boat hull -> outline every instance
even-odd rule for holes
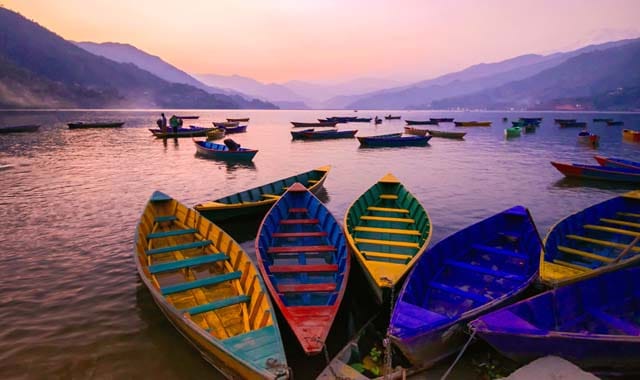
[[[431,136],[423,136],[409,135],[411,136],[387,137],[379,137],[375,136],[371,137],[358,137],[361,146],[370,147],[395,147],[418,146],[426,146],[431,138]]]
[[[257,150],[242,148],[242,147],[236,150],[230,150],[224,145],[206,141],[194,141],[196,148],[197,154],[201,155],[201,156],[218,160],[231,161],[251,161],[259,151]]]
[[[459,132],[443,131],[431,129],[427,130],[430,135],[434,137],[446,138],[455,139],[463,139],[466,134],[466,132]]]
[[[176,138],[197,137],[201,137],[206,136],[207,132],[213,128],[203,128],[180,128],[175,134],[170,127],[167,130],[167,132],[163,132],[159,129],[148,129],[155,137],[160,138]]]
[[[327,121],[323,122],[290,122],[292,123],[294,128],[307,128],[326,127],[335,127],[337,123],[338,122],[330,121]]]
[[[406,124],[409,125],[437,125],[438,123],[437,121],[429,120],[405,120]]]
[[[301,137],[306,140],[317,140],[332,139],[349,138],[353,138],[358,131],[359,130],[344,130],[340,131],[322,131],[304,132]]]
[[[603,166],[612,167],[634,169],[640,170],[640,162],[636,162],[634,161],[615,158],[611,158],[599,156],[594,156],[599,165]]]
[[[77,129],[98,128],[118,128],[122,127],[125,123],[125,122],[102,123],[85,123],[79,122],[81,123],[68,123],[69,130],[70,129]]]
[[[554,167],[563,174],[568,177],[597,180],[601,180],[617,182],[640,183],[640,170],[623,168],[607,167],[592,165],[570,164],[555,162],[550,162]]]
[[[409,135],[422,136],[427,136],[425,135],[429,132],[427,130],[423,129],[408,127],[404,127],[404,133]]]
[[[492,123],[490,122],[482,122],[471,121],[467,122],[454,122],[455,126],[458,127],[490,127]]]
[[[40,125],[12,125],[4,127],[0,127],[0,133],[18,133],[33,132],[37,132],[40,127]]]

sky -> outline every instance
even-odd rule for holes
[[[290,80],[303,80],[328,83],[364,77],[384,78],[407,82],[428,79],[479,63],[495,62],[528,53],[545,54],[576,49],[587,44],[640,36],[637,19],[640,14],[640,0],[180,0],[0,0],[0,4],[21,14],[69,40],[80,41],[129,43],[192,74],[243,75],[265,82],[284,82]]]

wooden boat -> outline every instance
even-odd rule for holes
[[[235,121],[230,122],[228,121],[226,122],[213,122],[213,124],[215,127],[222,128],[231,128],[239,126],[239,122]]]
[[[211,201],[203,202],[195,205],[194,208],[208,219],[214,222],[218,222],[245,217],[262,217],[276,201],[286,190],[290,186],[296,182],[301,183],[313,193],[316,194],[321,190],[331,168],[330,166],[323,166],[312,170],[274,181],[270,183],[216,199]]]
[[[338,353],[315,380],[334,380],[338,379],[363,380],[375,379],[380,380],[402,380],[416,372],[411,368],[403,368],[407,363],[402,362],[393,354],[391,368],[386,368],[384,360],[384,345],[385,333],[388,323],[383,314],[378,314],[371,318]]]
[[[191,119],[196,120],[194,119],[199,119],[199,116],[192,115],[188,115],[186,116],[175,116],[179,119],[188,120],[186,119]]]
[[[472,322],[469,327],[480,337],[504,355],[518,362],[527,363],[537,358],[549,355],[558,356],[570,361],[584,369],[618,374],[633,373],[637,374],[640,369],[638,358],[640,351],[640,325],[637,306],[640,301],[639,281],[640,269],[636,267],[606,273],[590,279],[554,289],[483,316]]]
[[[438,122],[430,120],[405,120],[406,124],[409,125],[437,125],[438,123]]]
[[[357,117],[352,120],[348,121],[351,122],[371,122],[372,118],[364,118],[366,117],[360,118]]]
[[[196,147],[197,154],[198,154],[204,157],[229,161],[251,161],[258,152],[258,150],[239,147],[241,148],[230,150],[225,144],[219,144],[209,141],[203,141],[193,140]]]
[[[382,123],[382,119],[381,119],[376,116],[374,119],[374,123],[377,125]]]
[[[215,129],[211,129],[206,132],[207,140],[215,140],[223,138],[225,135],[225,129],[223,128],[213,128]]]
[[[606,122],[608,126],[620,126],[624,125],[624,122],[622,121],[607,120]]]
[[[558,123],[560,124],[560,128],[585,128],[587,127],[587,123],[585,122],[566,122],[562,123]]]
[[[359,130],[321,130],[323,131],[304,132],[302,138],[307,140],[330,139],[349,138],[353,138],[358,131]]]
[[[437,122],[435,123],[447,122],[449,123],[454,121],[454,118],[430,118],[430,121]]]
[[[237,126],[221,127],[225,130],[225,134],[242,133],[246,132],[248,127],[247,125],[235,125]]]
[[[343,232],[339,224],[325,206],[303,184],[295,183],[284,193],[267,214],[261,224],[255,242],[255,249],[259,269],[273,299],[307,355],[316,355],[323,351],[324,344],[345,292],[350,268],[350,257]]]
[[[336,121],[326,121],[322,122],[313,123],[315,122],[308,123],[306,122],[290,122],[292,123],[294,128],[306,128],[327,127],[335,127],[337,123]]]
[[[576,122],[576,119],[553,119],[553,121],[557,124],[574,123]],[[595,119],[592,121],[596,121]]]
[[[551,164],[559,171],[566,176],[585,179],[602,180],[619,182],[640,183],[640,170],[636,169],[617,168],[594,165],[570,164],[561,163],[552,161]]]
[[[489,121],[468,121],[464,122],[454,122],[456,127],[490,127],[492,123]]]
[[[416,128],[412,127],[406,126],[404,128],[404,133],[409,135],[422,136],[427,136],[425,135],[429,132],[425,129]]]
[[[418,261],[405,282],[393,311],[390,324],[391,340],[414,366],[423,368],[430,367],[438,361],[458,351],[468,339],[463,327],[471,320],[520,296],[537,278],[539,262],[540,240],[527,209],[521,206],[516,206],[468,227],[449,236],[428,250]]]
[[[356,117],[346,117],[340,116],[336,117],[335,116],[327,118],[326,117],[326,121],[331,122],[342,123],[346,123],[354,121],[358,118]]]
[[[517,137],[521,136],[521,128],[519,127],[510,127],[512,128],[507,128],[504,130],[504,134],[506,138]]]
[[[19,133],[34,132],[38,131],[40,125],[16,125],[14,126],[1,126],[0,129],[0,134],[13,133]]]
[[[73,123],[67,123],[69,129],[77,129],[98,128],[118,128],[123,126],[126,122],[77,122]]]
[[[523,129],[525,133],[534,133],[536,130],[538,126],[539,125],[532,124],[529,124],[525,125],[521,128]]]
[[[226,118],[227,122],[249,122],[250,120],[250,118],[246,117],[248,118]]]
[[[348,244],[354,256],[362,267],[375,299],[379,304],[389,297],[391,288],[401,283],[403,277],[419,258],[429,244],[432,234],[432,227],[430,219],[425,209],[419,202],[400,182],[396,177],[389,173],[383,177],[353,202],[345,214],[343,225]]]
[[[593,122],[604,122],[606,123],[610,121],[613,121],[613,119],[609,118],[595,118],[594,117]],[[575,119],[572,120],[575,121]]]
[[[543,118],[538,117],[532,118],[521,117],[519,120],[526,124],[537,124],[539,125],[543,119]]]
[[[639,162],[617,158],[598,156],[593,156],[598,163],[598,164],[602,166],[623,168],[634,169],[640,170],[640,162]]]
[[[463,139],[466,134],[466,132],[458,132],[446,131],[431,129],[427,129],[427,131],[431,136],[436,137],[446,138],[453,139]]]
[[[393,147],[416,146],[425,146],[431,138],[431,136],[422,136],[410,135],[406,136],[388,135],[379,135],[377,136],[371,136],[357,137],[358,140],[361,146],[370,147]]]
[[[544,249],[541,253],[540,279],[545,285],[557,286],[599,275],[603,272],[614,270],[620,267],[636,263],[640,260],[640,248],[636,247],[640,233],[640,191],[632,191],[586,208],[565,218],[553,226],[544,241]]]
[[[631,130],[627,129],[623,129],[622,131],[622,135],[624,140],[636,142],[640,142],[640,131]]]
[[[138,274],[162,312],[182,335],[213,365],[228,378],[245,378],[280,379],[288,377],[286,358],[274,310],[256,268],[242,247],[217,226],[169,196],[160,192],[154,192],[146,206],[137,227],[134,242],[134,255]]]
[[[164,132],[159,129],[148,129],[155,137],[160,138],[170,138],[193,137],[199,137],[206,136],[207,132],[213,128],[198,127],[194,126],[190,126],[189,128],[178,128],[175,134],[171,128],[167,128],[166,132]]]
[[[592,146],[595,147],[599,144],[600,139],[600,135],[593,134],[587,131],[580,131],[577,137],[577,141],[582,144],[587,144]]]
[[[316,130],[313,128],[308,128],[310,129],[306,129],[294,131],[290,131],[293,140],[294,139],[303,139],[304,137],[304,133],[309,132],[313,132]]]
[[[387,120],[392,120],[401,119],[401,116],[395,116],[390,114],[383,117]]]

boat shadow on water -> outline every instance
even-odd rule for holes
[[[221,167],[225,167],[229,173],[239,169],[256,169],[255,163],[251,161],[221,160],[208,157],[202,155],[198,153],[195,153],[194,156],[198,159],[215,162]]]
[[[634,190],[638,188],[638,185],[633,183],[617,182],[613,182],[597,180],[586,179],[576,178],[570,178],[566,177],[557,181],[552,184],[553,187],[558,188],[578,189],[586,187],[603,190]]]

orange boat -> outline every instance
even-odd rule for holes
[[[493,122],[487,121],[465,121],[463,122],[454,122],[456,127],[490,127],[492,123]]]

